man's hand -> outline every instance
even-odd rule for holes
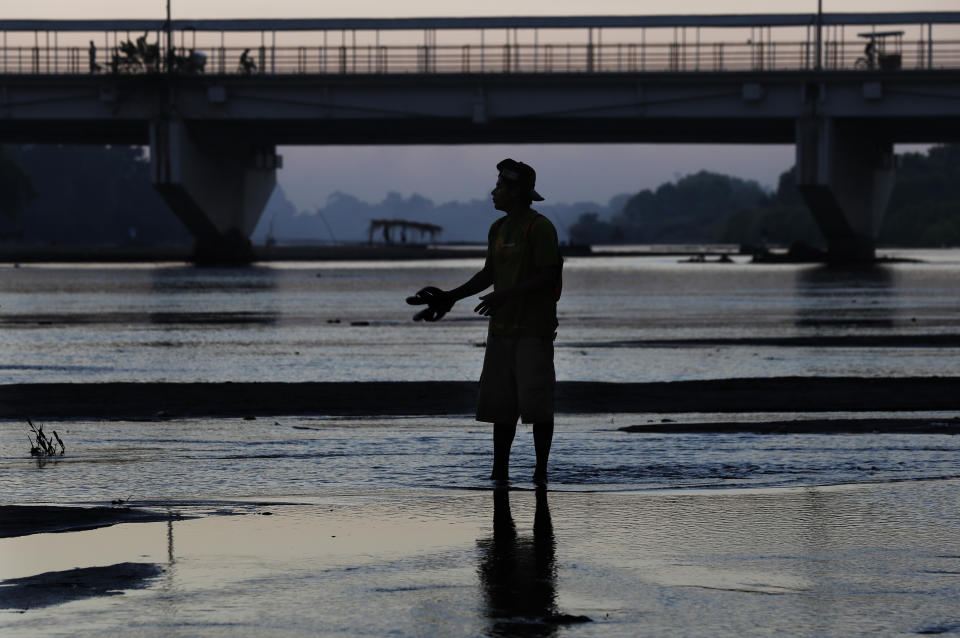
[[[418,321],[422,320],[433,322],[440,320],[452,307],[455,301],[450,294],[435,287],[425,287],[419,291],[413,296],[406,298],[406,302],[411,305],[427,305],[427,307],[414,315],[413,320]]]
[[[490,316],[501,306],[508,300],[508,296],[502,291],[495,291],[480,297],[481,303],[476,306],[475,311],[479,314],[485,316]]]

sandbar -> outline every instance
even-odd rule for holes
[[[638,433],[734,433],[745,432],[761,434],[869,434],[874,433],[897,434],[960,434],[960,416],[949,419],[917,418],[846,418],[779,420],[752,422],[745,421],[680,423],[667,420],[662,422],[634,425],[618,428],[620,431]]]
[[[152,580],[163,573],[164,569],[156,564],[126,562],[112,565],[81,568],[50,572],[0,582],[0,610],[26,610],[43,608],[88,598],[121,595],[126,590],[147,588]]]
[[[14,537],[42,533],[54,533],[94,529],[122,523],[137,522],[154,522],[180,519],[180,516],[127,507],[82,507],[39,505],[0,505],[0,538]]]
[[[45,383],[0,385],[0,418],[30,419],[200,417],[308,415],[356,416],[469,415],[475,410],[477,383],[470,381],[424,381],[416,382],[363,382],[111,383]],[[718,412],[725,413],[875,411],[960,411],[960,377],[863,378],[859,377],[773,377],[638,383],[559,381],[556,392],[556,411],[565,414]]]

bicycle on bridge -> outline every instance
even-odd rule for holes
[[[873,70],[878,68],[882,70],[890,70],[899,69],[902,64],[902,38],[905,31],[889,31],[885,32],[877,32],[861,33],[857,36],[868,40],[864,50],[864,56],[857,59],[854,65],[855,69]]]

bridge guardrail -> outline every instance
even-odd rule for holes
[[[783,20],[785,26],[748,25],[750,16],[737,16],[736,27],[709,27],[727,16],[702,16],[705,27],[686,19],[670,26],[620,28],[492,29],[439,31],[448,42],[438,43],[438,28],[423,29],[421,43],[412,43],[410,32],[367,29],[280,32],[282,37],[296,42],[278,44],[277,30],[250,32],[249,26],[207,31],[192,26],[168,32],[149,29],[141,34],[128,31],[40,30],[43,21],[31,21],[32,29],[4,30],[0,20],[0,74],[35,75],[74,75],[94,73],[138,74],[167,72],[227,75],[350,74],[431,74],[663,72],[740,72],[878,69],[960,69],[960,22],[937,25],[937,38],[931,23],[895,25],[888,14],[875,14],[884,30],[873,48],[868,50],[877,27],[866,23],[826,24],[820,31],[801,20]],[[163,54],[168,39],[173,46]],[[64,20],[50,24],[62,28]]]
[[[678,46],[670,43],[639,45],[635,43],[614,43],[591,47],[582,45],[506,45],[390,46],[336,47],[308,46],[268,47],[253,57],[253,65],[247,71],[239,61],[245,47],[218,47],[199,51],[204,61],[201,67],[177,72],[231,75],[461,73],[466,74],[514,73],[731,72],[794,71],[813,70],[812,54],[809,42],[775,42],[761,47],[738,43],[710,43],[699,48]],[[34,47],[0,47],[0,73],[23,75],[75,75],[91,73],[145,73],[166,71],[166,62],[161,57],[156,64],[132,63],[124,58],[96,57],[91,67],[87,51],[79,47],[59,48],[53,51]],[[889,69],[960,69],[960,40],[939,41],[932,54],[924,41],[904,42],[901,52],[881,57],[895,61]],[[879,56],[871,65],[858,42],[827,42],[824,47],[822,68],[829,70],[883,69]],[[191,50],[175,49],[177,59],[189,58]]]

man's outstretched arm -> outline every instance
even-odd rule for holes
[[[468,281],[462,285],[445,293],[449,296],[451,305],[457,301],[477,294],[485,290],[493,284],[493,276],[491,271],[485,266],[482,270],[478,272]]]

